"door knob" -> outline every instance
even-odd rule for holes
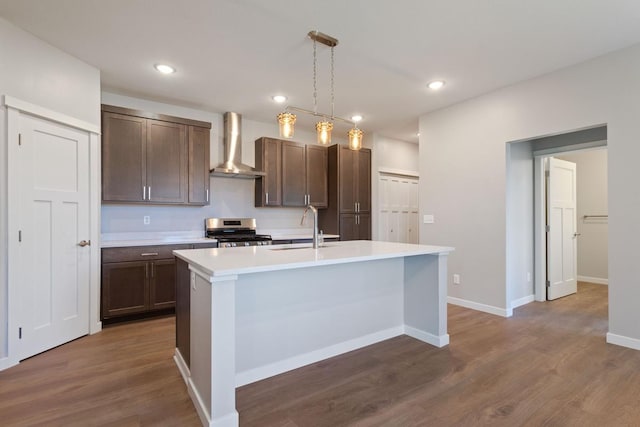
[[[573,238],[577,237],[581,235],[581,233],[576,233],[578,232],[574,233],[573,237],[575,237]]]
[[[90,241],[84,240],[83,240],[78,243],[78,246],[85,247],[85,246],[89,246],[91,245],[91,241],[89,240]]]

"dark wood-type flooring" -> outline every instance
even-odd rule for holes
[[[604,343],[607,330],[607,286],[580,283],[577,295],[546,303],[532,303],[516,309],[513,317],[508,319],[449,305],[449,328],[451,344],[441,350],[405,336],[396,338],[240,388],[236,394],[241,426],[478,426],[640,426],[640,352]],[[200,426],[199,420],[172,359],[174,343],[174,322],[172,317],[109,327],[99,334],[80,339],[37,356],[0,373],[0,425],[5,426],[156,426]]]

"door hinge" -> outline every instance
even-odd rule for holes
[[[546,282],[546,287],[550,287],[550,282],[548,279]]]
[[[21,138],[22,140],[21,135],[19,132],[18,137],[18,141],[20,147],[21,145]]]
[[[551,226],[547,225],[545,227],[545,232],[550,232],[550,227]]]
[[[20,243],[22,240],[22,232],[20,229],[18,233],[18,239]]]
[[[22,339],[22,327],[19,327],[19,339]]]

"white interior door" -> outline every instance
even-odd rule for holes
[[[381,174],[379,178],[379,220],[378,239],[383,241],[413,243],[418,243],[418,183],[417,179],[401,176]]]
[[[90,250],[89,246],[80,246],[80,241],[89,239],[89,140],[88,133],[56,123],[21,114],[20,123],[20,144],[17,156],[19,179],[19,216],[20,242],[18,246],[17,274],[19,278],[18,297],[20,308],[18,315],[20,328],[19,360],[26,358],[89,333],[89,314]]]
[[[547,299],[552,300],[577,292],[577,240],[576,225],[577,221],[576,204],[576,164],[553,158],[549,158],[549,173],[547,183],[547,223],[548,227],[547,238]]]

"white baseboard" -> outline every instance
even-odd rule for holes
[[[236,373],[236,387],[242,386],[307,365],[332,357],[389,339],[404,334],[404,326],[398,326],[336,344],[307,353],[299,355],[280,361],[245,371]]]
[[[448,334],[446,334],[439,336],[405,325],[404,328],[404,333],[409,336],[429,344],[440,348],[445,346],[449,344],[450,338]]]
[[[536,297],[532,294],[518,299],[513,301],[512,300],[511,307],[513,309],[522,306],[534,301]]]
[[[598,278],[594,277],[582,276],[578,275],[577,278],[578,281],[586,282],[591,283],[597,284],[608,285],[608,278]]]
[[[607,343],[613,344],[629,348],[636,350],[640,350],[640,339],[637,339],[610,333],[607,333],[606,338]]]
[[[239,416],[237,410],[235,410],[231,413],[223,417],[213,420],[207,410],[205,405],[192,380],[189,377],[187,385],[189,394],[190,395],[203,426],[216,427],[237,427],[239,424]]]
[[[8,357],[3,357],[5,358],[0,358],[0,371],[10,368],[19,364],[19,361],[17,361],[13,359]]]
[[[506,309],[488,305],[458,298],[449,296],[447,298],[447,302],[451,304],[461,306],[463,307],[496,315],[503,317],[512,317],[512,309]]]
[[[178,348],[176,348],[174,354],[174,360],[185,383],[188,385],[188,380],[190,376],[190,370],[183,358]]]

